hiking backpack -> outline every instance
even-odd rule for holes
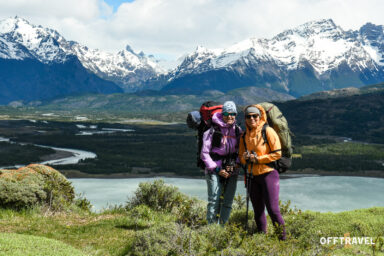
[[[222,110],[223,105],[217,102],[213,101],[205,101],[201,106],[199,111],[193,111],[189,113],[186,120],[188,127],[192,129],[197,130],[197,148],[198,146],[197,155],[197,167],[202,168],[200,169],[205,169],[205,164],[200,158],[201,149],[203,144],[203,133],[212,127],[212,118],[213,114],[223,111]]]
[[[200,156],[203,143],[203,136],[205,131],[211,128],[212,136],[212,147],[219,147],[221,143],[222,135],[220,128],[216,124],[212,124],[212,117],[215,113],[223,111],[222,110],[223,105],[217,102],[213,101],[207,101],[202,104],[199,111],[193,111],[189,113],[186,120],[188,127],[192,129],[197,130],[197,153],[196,162],[197,166],[201,169],[205,169],[205,163],[201,160]],[[240,136],[240,128],[236,123],[235,128],[235,133],[237,138],[241,137]],[[217,156],[211,154],[211,158],[215,159]],[[231,154],[231,159],[233,156]],[[237,158],[237,152],[236,155]]]
[[[267,123],[263,126],[262,131],[262,136],[265,143],[269,144],[266,133],[266,130],[268,126],[272,127],[278,135],[281,143],[282,157],[274,162],[267,164],[269,166],[276,169],[280,173],[287,171],[290,167],[292,163],[292,157],[293,149],[291,135],[293,135],[288,127],[288,123],[286,119],[276,105],[267,102],[263,102],[258,104],[258,105],[262,106],[266,113],[267,117]],[[245,139],[245,132],[243,138],[245,148],[246,150]]]

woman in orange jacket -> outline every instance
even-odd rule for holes
[[[241,163],[247,166],[247,172],[250,173],[250,190],[249,192],[254,211],[254,216],[258,231],[266,234],[267,228],[267,222],[265,212],[265,206],[271,219],[274,225],[279,224],[282,228],[282,232],[280,236],[281,241],[286,239],[284,220],[281,215],[279,207],[279,172],[269,165],[270,163],[281,158],[281,146],[279,138],[274,129],[268,126],[266,129],[266,136],[269,143],[265,143],[262,133],[263,126],[267,123],[267,118],[266,113],[260,105],[251,105],[245,108],[246,130],[245,135],[241,137],[239,145],[239,155]]]

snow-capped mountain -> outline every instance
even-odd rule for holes
[[[331,19],[308,22],[294,29],[287,30],[270,39],[261,39],[251,38],[224,49],[207,49],[200,46],[192,53],[187,56],[181,64],[173,71],[168,83],[163,89],[167,91],[174,92],[187,89],[191,92],[196,92],[208,89],[216,89],[224,91],[238,87],[250,86],[269,87],[276,90],[287,92],[294,96],[298,96],[318,91],[344,87],[355,86],[384,81],[384,39],[383,26],[377,26],[368,23],[358,31],[345,31],[335,24]]]
[[[270,39],[251,38],[222,49],[208,49],[201,46],[184,58],[176,68],[167,73],[160,66],[158,61],[142,52],[137,53],[129,46],[117,53],[110,53],[95,49],[91,49],[74,41],[68,41],[56,31],[31,24],[26,20],[16,17],[0,21],[0,87],[5,87],[5,92],[0,92],[0,103],[17,97],[9,97],[17,92],[16,88],[24,88],[26,83],[38,88],[47,83],[46,79],[50,79],[50,87],[60,87],[61,93],[57,92],[50,96],[48,90],[43,98],[50,98],[69,93],[74,94],[78,91],[85,92],[89,86],[92,92],[118,92],[116,84],[127,92],[148,89],[162,90],[162,93],[199,94],[205,91],[214,90],[225,92],[238,88],[252,86],[270,89],[297,97],[315,92],[354,86],[359,87],[366,84],[374,84],[384,81],[384,27],[368,23],[356,31],[345,31],[330,19],[313,21],[283,32]],[[27,99],[42,98],[29,92]],[[16,68],[21,68],[24,72],[15,72]],[[82,77],[82,83],[77,82],[78,77]],[[66,81],[67,86],[60,84],[61,81]],[[13,94],[7,91],[12,86]],[[80,72],[81,76],[75,76],[75,72]],[[88,85],[86,81],[91,81],[92,86]],[[93,79],[86,79],[89,75]],[[104,84],[99,89],[99,84]]]
[[[166,72],[157,64],[157,61],[151,56],[147,56],[142,52],[136,54],[128,44],[125,49],[115,54],[102,51],[95,49],[90,49],[75,42],[71,47],[72,52],[77,56],[85,68],[86,68],[100,77],[114,82],[123,88],[127,91],[136,91],[140,83],[158,74]]]
[[[105,80],[90,72],[83,66],[78,57],[68,50],[73,42],[66,41],[60,34],[53,30],[40,27],[29,24],[26,20],[17,17],[0,21],[0,104],[7,104],[14,101],[28,103],[26,102],[46,100],[71,95],[90,93],[112,93],[123,92],[122,88],[111,82]]]
[[[64,38],[54,30],[49,29],[45,29],[40,26],[34,26],[30,24],[26,20],[16,17],[0,21],[0,58],[7,59],[23,60],[24,59],[36,59],[45,64],[52,62],[61,63],[65,62],[68,55],[60,45],[60,42],[66,42]]]
[[[72,41],[68,41],[57,32],[53,30],[33,25],[24,19],[16,17],[0,21],[0,58],[22,60],[28,58],[34,58],[45,64],[54,62],[59,63],[65,62],[68,57],[72,55],[76,56],[85,68],[100,77],[114,82],[128,91],[137,89],[136,87],[140,82],[156,75],[164,71],[160,68],[155,59],[151,56],[147,57],[143,52],[135,53],[129,45],[123,50],[117,53],[110,53],[95,49],[91,49],[76,42]]]

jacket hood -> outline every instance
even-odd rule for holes
[[[250,107],[254,107],[258,108],[261,114],[260,118],[260,122],[258,124],[256,128],[254,128],[248,127],[247,122],[245,122],[246,126],[246,130],[249,131],[254,130],[252,131],[257,131],[261,130],[265,123],[267,123],[267,119],[266,110],[265,112],[264,108],[257,104],[247,106],[244,110],[244,112],[246,112],[245,110]]]
[[[236,119],[235,122],[232,124],[228,124],[223,121],[223,116],[221,112],[219,112],[215,113],[212,117],[212,122],[216,124],[221,127],[230,127],[235,124],[236,124]]]

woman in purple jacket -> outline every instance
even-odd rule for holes
[[[201,158],[204,162],[206,166],[205,175],[207,183],[208,193],[207,220],[209,224],[216,223],[224,224],[228,221],[232,207],[233,200],[236,190],[238,171],[235,167],[238,161],[238,147],[241,131],[240,127],[236,125],[236,118],[237,112],[235,102],[228,101],[223,104],[223,109],[222,113],[215,113],[212,118],[212,127],[203,134],[203,144],[201,152]]]

